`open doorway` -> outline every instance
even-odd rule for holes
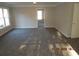
[[[38,28],[43,28],[44,26],[44,10],[42,9],[37,9],[37,18],[38,24]]]

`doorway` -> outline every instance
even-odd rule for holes
[[[38,24],[38,28],[44,28],[44,10],[42,9],[37,9],[37,18]]]

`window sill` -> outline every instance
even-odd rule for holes
[[[0,31],[1,30],[5,28],[10,27],[10,25],[9,25],[5,27],[0,27]]]
[[[6,27],[0,27],[0,30],[4,29]]]

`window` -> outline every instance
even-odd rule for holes
[[[5,25],[8,26],[10,25],[9,18],[8,10],[7,9],[3,9],[3,11],[4,15],[3,13],[5,20]]]
[[[44,18],[42,17],[43,15],[42,16],[43,11],[42,10],[38,10],[37,13],[37,18],[38,20],[42,20]]]
[[[8,9],[0,8],[0,29],[1,29],[5,27],[10,25],[9,18],[9,16]]]
[[[3,17],[2,8],[0,8],[0,28],[3,28],[5,26]]]

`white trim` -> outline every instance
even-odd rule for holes
[[[70,38],[71,36],[66,34],[59,29],[55,27],[58,31],[62,33],[65,37]]]
[[[56,28],[53,26],[44,26],[44,28]]]

